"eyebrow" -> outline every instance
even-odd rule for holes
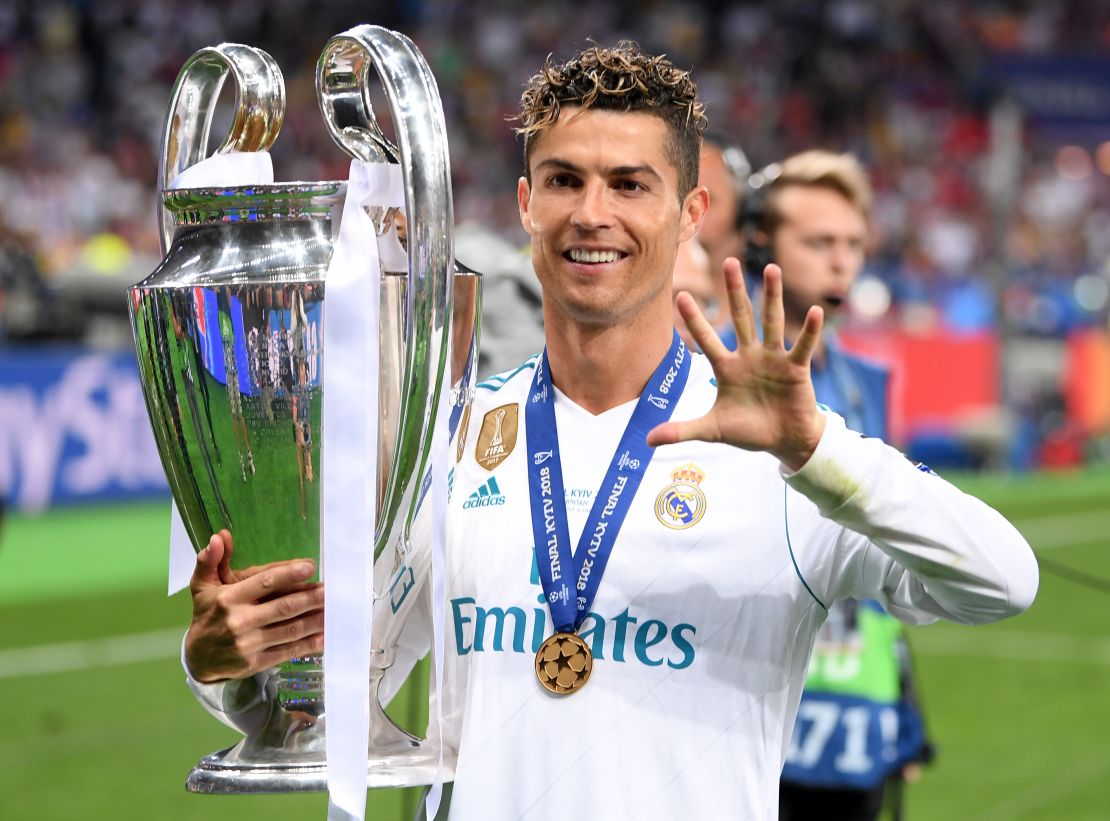
[[[633,176],[639,174],[644,174],[662,181],[661,175],[652,167],[648,165],[628,165],[614,167],[606,170],[606,176]],[[577,174],[584,175],[586,171],[581,167],[564,159],[556,158],[547,158],[537,164],[536,171],[546,168],[568,171]]]

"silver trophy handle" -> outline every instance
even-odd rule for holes
[[[381,131],[368,95],[366,83],[373,60],[371,46],[356,36],[359,29],[378,29],[383,32],[387,30],[372,26],[362,26],[332,38],[328,43],[318,63],[317,78],[317,92],[326,125],[334,141],[350,156],[364,161],[384,163],[398,163],[400,154],[397,148]]]
[[[392,466],[380,508],[375,557],[397,536],[405,549],[428,453],[448,348],[449,314],[454,282],[453,215],[446,127],[437,86],[426,61],[408,37],[380,26],[360,25],[330,39],[317,65],[317,91],[327,128],[341,148],[356,159],[401,164],[407,210],[408,281],[405,361],[401,385],[400,418],[393,451]],[[388,99],[400,146],[393,146],[380,131],[369,97],[368,74],[375,67]],[[402,533],[394,533],[399,511],[407,511]]]
[[[211,127],[217,99],[229,73],[234,76],[236,85],[235,115],[229,133],[216,153],[264,151],[273,144],[282,126],[285,110],[285,91],[283,77],[278,65],[268,53],[253,47],[231,42],[198,50],[185,62],[174,86],[163,130],[159,183],[159,200],[171,182],[185,170],[206,158]],[[165,207],[160,207],[158,213],[163,256],[167,251],[174,233],[173,223]]]

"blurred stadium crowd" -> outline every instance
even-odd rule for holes
[[[1001,55],[1110,54],[1110,13],[1102,4],[1037,2],[974,4],[841,0],[819,3],[585,3],[572,14],[559,2],[411,2],[378,9],[362,4],[283,0],[268,3],[149,0],[100,0],[93,2],[13,2],[0,8],[0,198],[4,251],[2,266],[5,328],[11,336],[64,332],[56,311],[34,323],[26,313],[34,292],[75,271],[111,274],[124,267],[140,275],[158,255],[152,208],[159,134],[172,81],[186,57],[199,47],[226,40],[248,42],[271,51],[287,75],[288,119],[273,154],[280,179],[317,179],[343,176],[346,162],[321,127],[313,90],[314,62],[327,37],[366,19],[409,32],[428,56],[442,88],[452,142],[457,214],[520,241],[511,186],[519,170],[519,152],[506,119],[514,112],[522,82],[543,53],[566,54],[589,36],[606,43],[628,35],[694,69],[715,130],[736,140],[757,166],[813,144],[853,151],[866,162],[878,190],[872,271],[889,285],[901,321],[975,328],[994,324],[993,300],[985,279],[991,259],[1006,259],[1009,312],[1018,328],[1050,335],[1105,321],[1108,291],[1105,266],[1110,254],[1110,143],[1062,145],[1027,128],[1017,196],[1004,238],[995,231],[1000,203],[991,199],[989,114],[1002,89],[990,62]]]
[[[567,55],[590,37],[608,43],[627,36],[694,69],[715,132],[741,145],[756,168],[813,145],[856,153],[876,184],[875,239],[852,322],[872,328],[961,333],[998,329],[1006,336],[1059,340],[1081,328],[1106,328],[1110,291],[1110,10],[1105,4],[1038,0],[978,3],[858,0],[751,2],[587,2],[575,5],[541,0],[523,6],[504,0],[382,3],[213,0],[77,0],[46,2],[15,1],[0,5],[0,340],[60,338],[126,346],[121,287],[141,279],[159,260],[154,201],[159,136],[173,78],[193,50],[223,41],[249,42],[274,54],[285,74],[289,104],[285,125],[273,152],[278,179],[344,178],[348,159],[332,145],[321,122],[314,93],[315,61],[328,37],[364,21],[396,28],[412,35],[433,66],[444,101],[451,143],[456,219],[475,223],[518,246],[523,242],[512,194],[521,156],[509,124],[524,81],[543,54]],[[1007,122],[1005,100],[1018,97],[1017,118]]]

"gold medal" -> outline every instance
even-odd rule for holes
[[[573,633],[555,633],[542,643],[536,655],[535,664],[536,675],[540,683],[545,689],[554,694],[569,694],[577,691],[589,680],[593,663],[592,654],[585,641]]]

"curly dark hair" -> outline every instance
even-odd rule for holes
[[[689,72],[679,69],[663,55],[645,55],[634,41],[621,41],[615,48],[606,48],[594,43],[560,65],[549,55],[540,71],[530,78],[521,99],[516,132],[524,137],[525,176],[530,181],[530,153],[538,134],[558,121],[562,105],[618,111],[645,111],[661,118],[669,129],[666,152],[678,173],[679,198],[683,198],[697,185],[701,136],[709,121]]]

